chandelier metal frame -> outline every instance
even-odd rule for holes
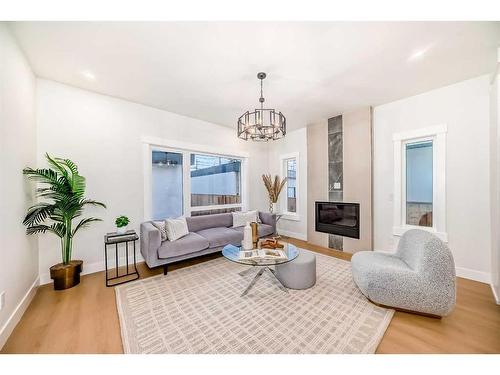
[[[264,108],[264,104],[265,100],[263,96],[263,81],[267,75],[263,72],[259,72],[256,77],[260,80],[261,90],[259,101],[260,103],[260,109],[255,109],[252,111],[247,111],[241,116],[238,119],[237,133],[238,137],[245,140],[262,141],[276,140],[282,138],[286,135],[286,118],[282,113],[273,109]]]

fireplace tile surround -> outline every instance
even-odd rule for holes
[[[342,115],[340,115],[329,119],[328,120],[328,194],[329,201],[336,201],[341,202],[343,199],[343,126]],[[343,250],[343,237],[338,235],[330,234],[328,236],[328,247],[337,250]]]

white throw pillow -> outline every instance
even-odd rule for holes
[[[258,222],[258,217],[257,212],[255,209],[254,211],[242,212],[232,212],[233,218],[233,228],[238,227],[245,226],[247,222]]]
[[[161,236],[161,241],[165,241],[167,240],[166,223],[165,221],[152,221],[152,225],[156,227],[160,232]]]
[[[166,233],[169,241],[174,241],[188,234],[189,232],[186,220],[184,217],[180,217],[176,219],[166,219],[165,221]]]

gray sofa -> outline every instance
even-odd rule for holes
[[[164,266],[164,274],[166,274],[168,269],[167,265],[182,260],[221,251],[226,244],[240,245],[243,238],[243,227],[232,228],[233,221],[231,212],[230,213],[217,214],[189,217],[186,218],[189,234],[175,241],[161,241],[161,235],[159,230],[149,221],[140,224],[140,250],[147,264],[151,268],[160,266]],[[270,236],[276,233],[276,215],[263,212],[258,213],[261,222],[258,226],[259,237],[263,237]]]
[[[456,298],[455,273],[454,262],[451,251],[438,237],[426,231],[417,229],[407,231],[400,240],[395,254],[370,251],[364,251],[354,254],[351,261],[353,279],[363,294],[374,303],[406,311],[439,317],[448,315],[454,309]]]

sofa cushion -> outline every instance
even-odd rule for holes
[[[224,213],[220,214],[216,214],[187,217],[186,219],[189,231],[192,232],[198,232],[205,229],[220,227],[231,227],[233,224],[232,213]]]
[[[209,247],[209,241],[196,233],[189,232],[186,236],[174,241],[163,241],[158,251],[158,258],[162,259],[175,257],[203,250]]]
[[[252,211],[244,212],[232,212],[233,223],[232,227],[234,228],[238,227],[245,226],[247,222],[249,223],[254,222],[258,222],[258,215],[256,210]]]
[[[231,228],[221,227],[214,228],[204,229],[196,233],[208,240],[210,248],[218,247],[228,245],[226,244],[231,244],[236,246],[241,245],[241,241],[243,240],[243,232],[235,230]]]
[[[258,234],[259,238],[272,235],[274,232],[274,230],[272,226],[271,225],[263,224],[258,224]],[[235,228],[232,229],[239,232],[243,235],[244,227],[237,227]]]

